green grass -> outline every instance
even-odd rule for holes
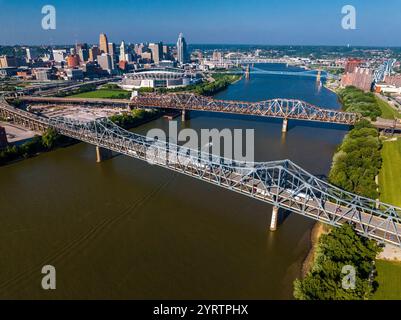
[[[129,99],[131,95],[131,92],[128,92],[124,90],[112,89],[102,89],[98,90],[92,91],[76,94],[67,97],[76,98],[89,98],[108,99]]]
[[[400,138],[396,141],[387,141],[383,143],[383,147],[381,151],[383,161],[381,170],[379,176],[379,181],[380,197],[381,201],[385,202],[401,207],[401,140]]]
[[[382,260],[377,260],[376,265],[378,274],[377,279],[379,286],[373,297],[374,300],[401,300],[401,263],[399,262],[386,261]]]
[[[384,101],[380,98],[376,97],[378,104],[379,107],[382,113],[381,118],[388,119],[390,119],[401,118],[401,114],[393,108],[386,102]]]

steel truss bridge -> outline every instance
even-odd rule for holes
[[[30,118],[32,122],[56,129],[59,133],[102,148],[110,150],[160,166],[212,184],[256,199],[271,204],[276,208],[282,208],[333,226],[339,226],[345,223],[351,223],[360,235],[379,241],[401,246],[401,208],[346,192],[312,175],[289,160],[253,163],[240,162],[143,136],[124,130],[107,119],[100,119],[96,121],[84,123],[64,118],[46,118],[34,116],[28,112],[17,109],[9,105],[3,99],[0,103],[0,115],[5,116],[13,115],[13,119],[22,118]]]
[[[259,68],[254,67],[252,70],[251,74],[254,75],[254,74],[261,75],[277,75],[290,76],[309,77],[316,78],[318,75],[318,71],[314,70],[294,71],[280,71],[266,70]],[[339,78],[338,76],[330,74],[326,72],[322,73],[321,73],[320,77],[321,79],[325,78],[330,79],[336,78],[335,79]],[[217,72],[215,73],[234,74],[243,74],[243,71],[227,71],[223,72]]]
[[[146,94],[135,97],[130,100],[116,99],[96,99],[74,98],[27,97],[23,97],[19,100],[36,103],[71,103],[84,104],[109,105],[142,108],[142,107],[195,111],[202,111],[226,113],[259,116],[277,118],[324,122],[348,125],[353,125],[361,119],[360,114],[320,108],[306,102],[294,99],[275,99],[257,102],[221,100],[215,99],[194,94],[182,93],[174,93],[172,94]]]

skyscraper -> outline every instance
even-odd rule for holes
[[[119,61],[126,61],[126,50],[125,43],[126,42],[122,41],[120,47],[120,54]]]
[[[101,52],[106,54],[109,53],[108,39],[107,38],[106,34],[102,34],[104,33],[100,34],[99,43],[99,47]]]
[[[93,46],[93,47],[89,49],[89,61],[95,61],[97,58],[99,54],[100,56],[100,50],[97,46]]]
[[[112,60],[110,55],[104,53],[97,57],[97,59],[98,63],[101,68],[102,69],[106,71],[110,74],[112,73],[113,69],[113,65]]]
[[[161,42],[159,43],[150,43],[149,46],[148,46],[152,53],[152,58],[154,62],[154,63],[158,64],[163,58],[163,46]]]
[[[188,60],[188,56],[187,45],[184,37],[182,33],[180,33],[178,38],[177,45],[177,59],[180,64],[185,64]]]

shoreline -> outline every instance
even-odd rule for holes
[[[0,168],[32,158],[39,156],[42,154],[49,153],[57,150],[61,148],[67,148],[74,145],[81,143],[83,142],[72,138],[68,139],[72,139],[72,141],[68,141],[52,149],[36,153],[31,156],[27,157],[23,157],[23,156],[19,157],[16,159],[0,164]],[[129,130],[155,120],[162,117],[164,115],[161,113],[147,119],[143,119],[133,126],[129,128],[124,129]]]
[[[304,260],[302,264],[301,271],[301,276],[303,279],[312,268],[314,264],[319,241],[322,235],[327,234],[329,231],[329,227],[324,224],[320,222],[316,222],[313,227],[310,231],[310,236],[311,246],[307,255]]]

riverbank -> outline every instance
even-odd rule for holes
[[[11,145],[0,151],[0,166],[3,166],[37,156],[43,153],[51,152],[60,148],[68,147],[78,143],[79,141],[59,134],[53,129],[49,129],[41,136],[39,135],[35,136],[30,140],[20,145]],[[142,110],[132,110],[132,114],[118,115],[110,117],[110,120],[123,128],[128,130],[147,123],[157,119],[163,115],[163,111],[154,110],[148,111]]]
[[[326,234],[330,231],[330,227],[320,222],[316,222],[310,233],[310,236],[311,248],[309,251],[307,256],[304,261],[302,265],[301,274],[302,274],[302,278],[305,278],[308,272],[310,272],[313,266],[316,257],[316,253],[318,246],[319,241],[322,235]]]

